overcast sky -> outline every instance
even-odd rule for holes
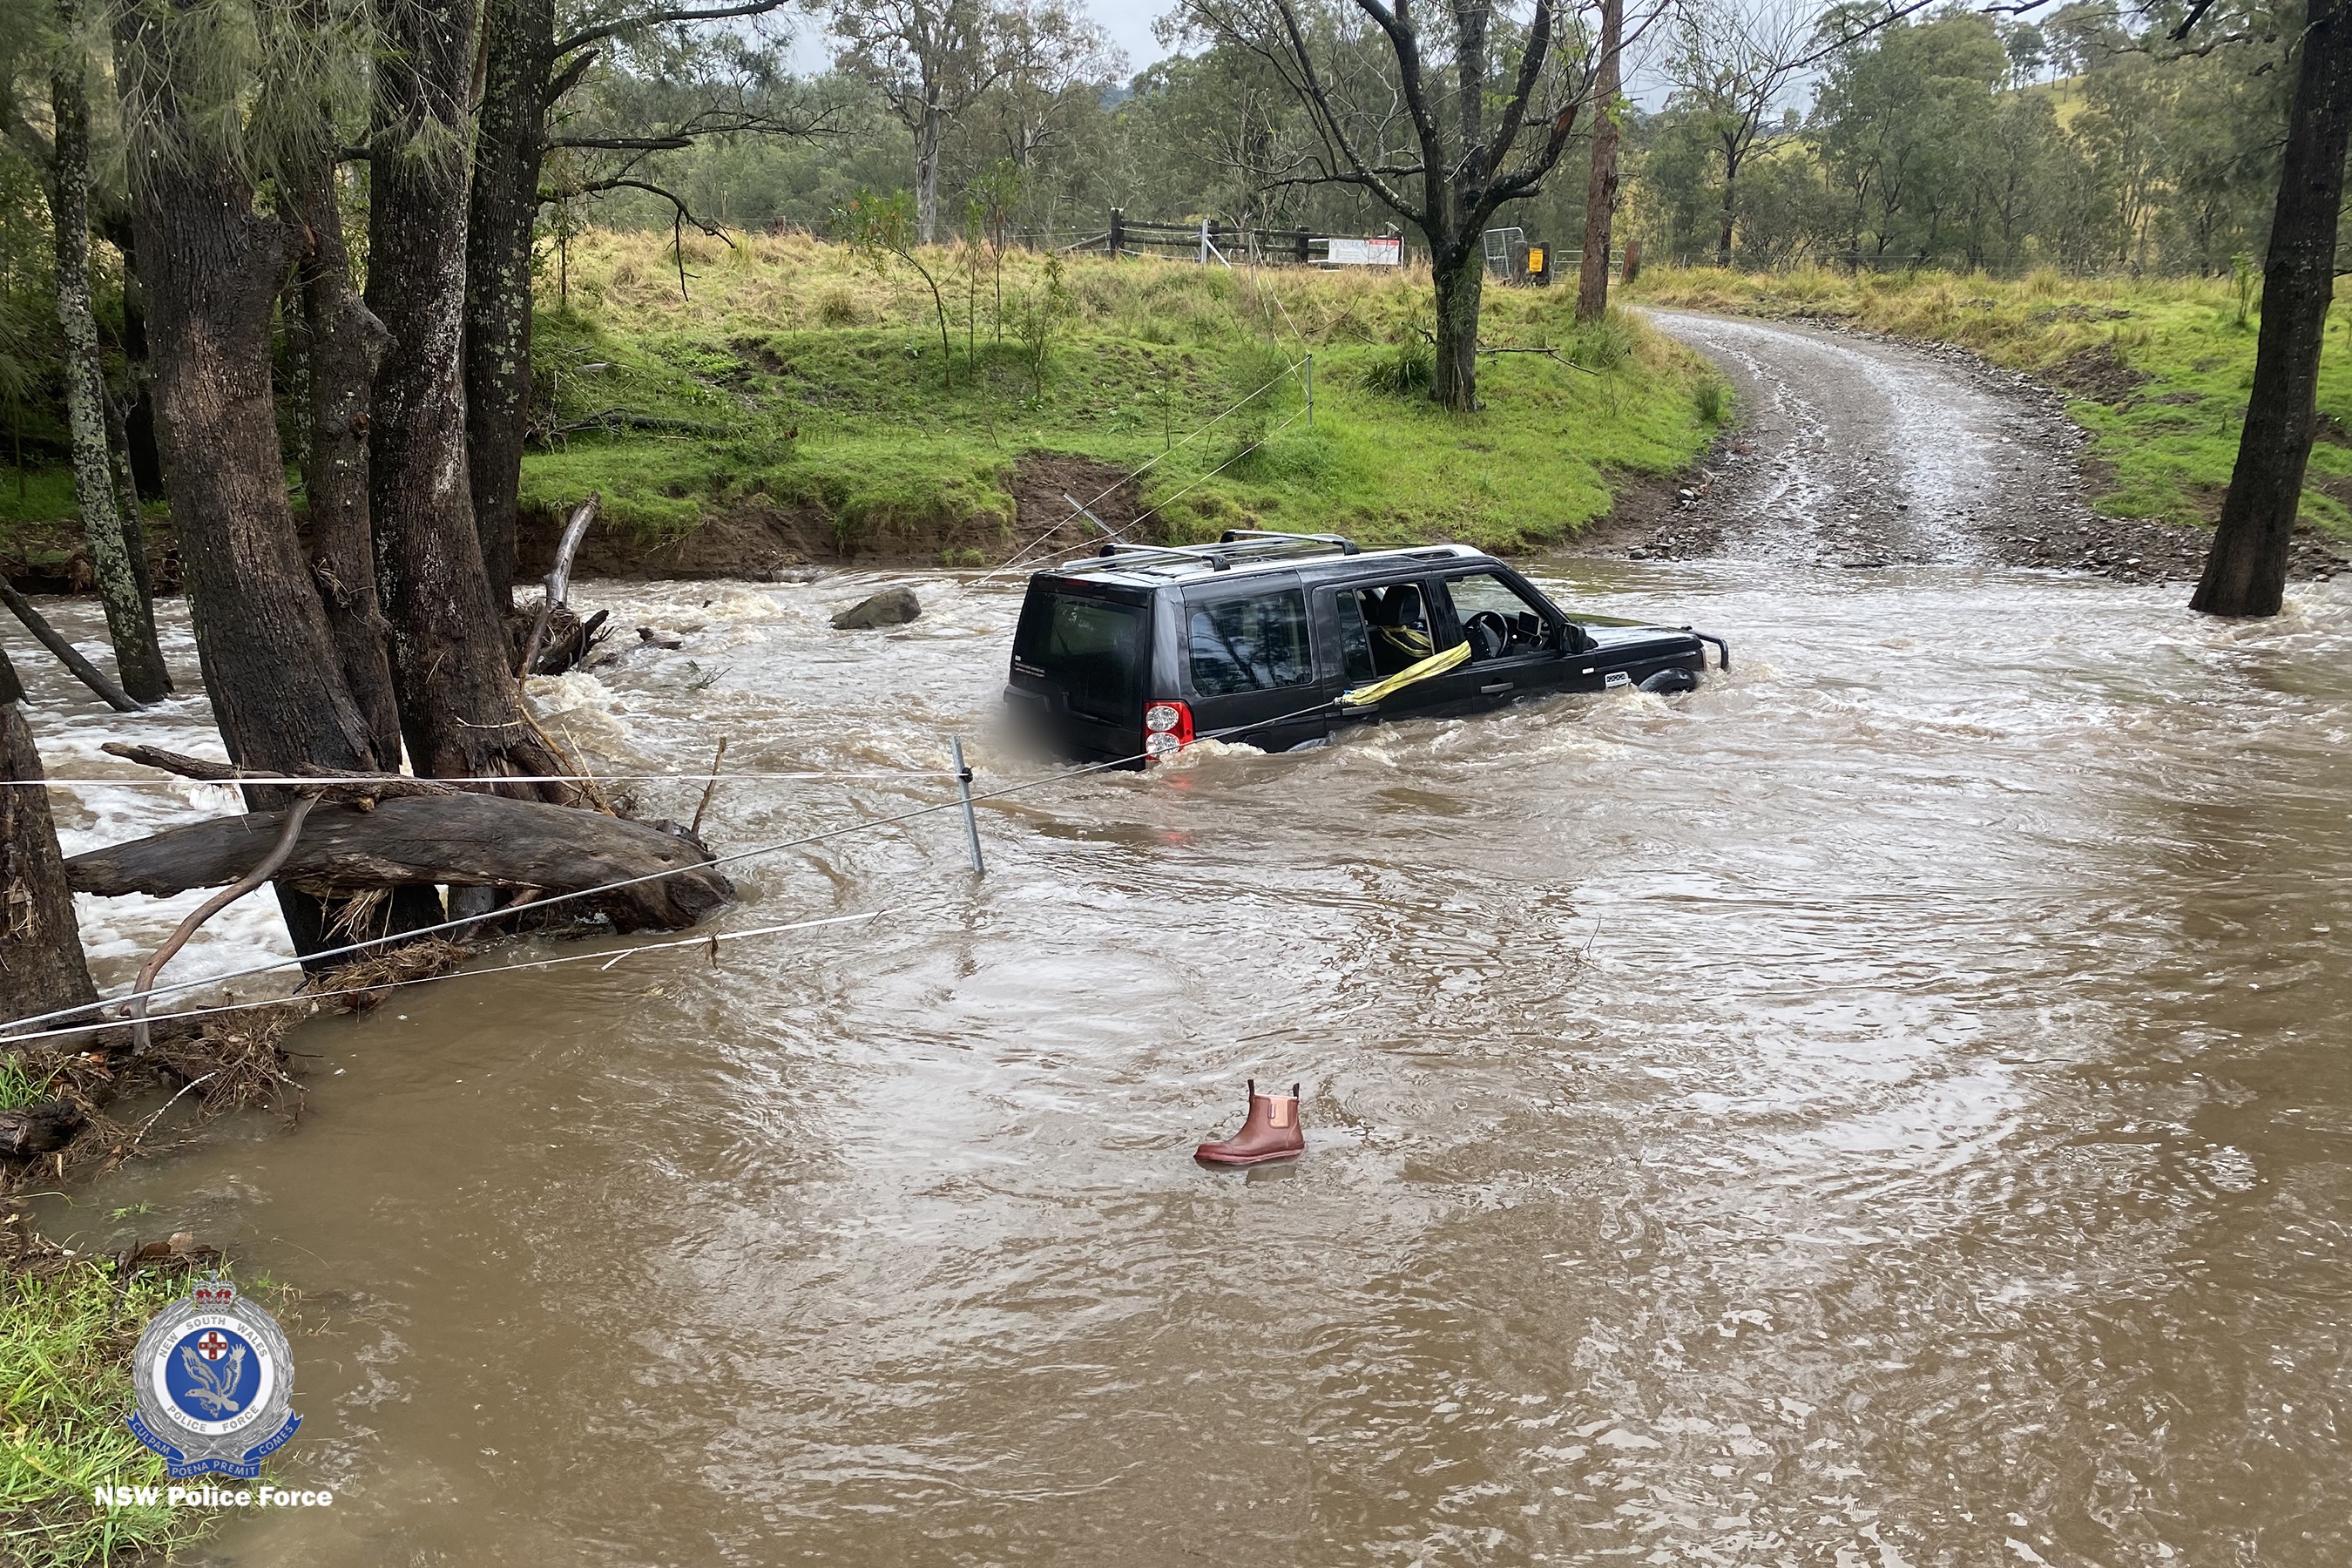
[[[1099,23],[1126,55],[1129,79],[1169,53],[1153,36],[1154,19],[1172,7],[1173,0],[1081,0],[1082,7]],[[822,70],[830,61],[830,46],[818,26],[804,25],[795,39],[793,52],[797,68],[806,71]],[[1631,72],[1630,95],[1645,108],[1654,109],[1664,97],[1663,86],[1636,61]]]

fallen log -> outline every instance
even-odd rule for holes
[[[732,900],[732,886],[697,846],[656,828],[593,812],[483,794],[383,798],[371,811],[323,804],[312,813],[274,880],[320,898],[348,898],[371,888],[421,884],[541,890],[535,903],[662,872],[658,879],[570,900],[573,913],[602,913],[620,931],[687,928]],[[235,882],[260,859],[283,826],[283,813],[263,812],[215,819],[73,857],[65,863],[68,883],[76,891],[109,896],[136,892],[160,896]]]
[[[88,1120],[80,1110],[65,1100],[53,1100],[18,1110],[0,1111],[0,1158],[27,1159],[65,1147]]]
[[[133,700],[79,653],[4,576],[0,576],[0,603],[5,603],[18,620],[83,683],[118,712],[143,712],[145,705]]]

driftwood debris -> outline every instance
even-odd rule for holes
[[[384,797],[371,810],[325,803],[313,812],[275,879],[281,885],[322,897],[347,897],[373,887],[425,884],[540,890],[539,901],[646,876],[656,879],[570,901],[574,913],[602,913],[622,931],[688,927],[732,900],[732,886],[696,845],[657,829],[598,813],[464,791]],[[159,896],[237,881],[258,863],[283,826],[283,813],[265,812],[214,819],[74,857],[66,862],[67,881],[77,891],[106,896],[137,892]]]
[[[134,984],[131,1005],[135,1047],[144,1052],[151,1045],[147,1009],[148,995],[163,966],[212,916],[268,881],[289,857],[305,822],[320,798],[316,793],[304,792],[284,814],[277,838],[259,861],[236,881],[187,915],[142,966]]]
[[[310,769],[299,775],[242,770],[230,763],[193,756],[150,745],[108,742],[100,748],[110,754],[164,772],[205,782],[235,783],[245,777],[317,777],[321,799],[367,808],[376,800],[403,796],[431,795],[444,797],[464,793],[459,785],[441,782]]]
[[[552,565],[543,581],[544,596],[526,637],[517,667],[519,675],[559,674],[581,661],[593,646],[608,615],[603,611],[585,622],[569,612],[568,591],[573,560],[585,534],[600,511],[601,492],[592,491],[571,516],[561,537]]]

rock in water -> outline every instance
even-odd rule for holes
[[[879,593],[835,616],[831,624],[836,629],[870,629],[911,622],[921,614],[921,606],[916,595],[910,588],[900,586]]]

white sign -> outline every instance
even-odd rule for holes
[[[1323,242],[1328,247],[1328,264],[1334,266],[1401,266],[1402,243],[1400,238],[1346,238],[1333,237]]]

